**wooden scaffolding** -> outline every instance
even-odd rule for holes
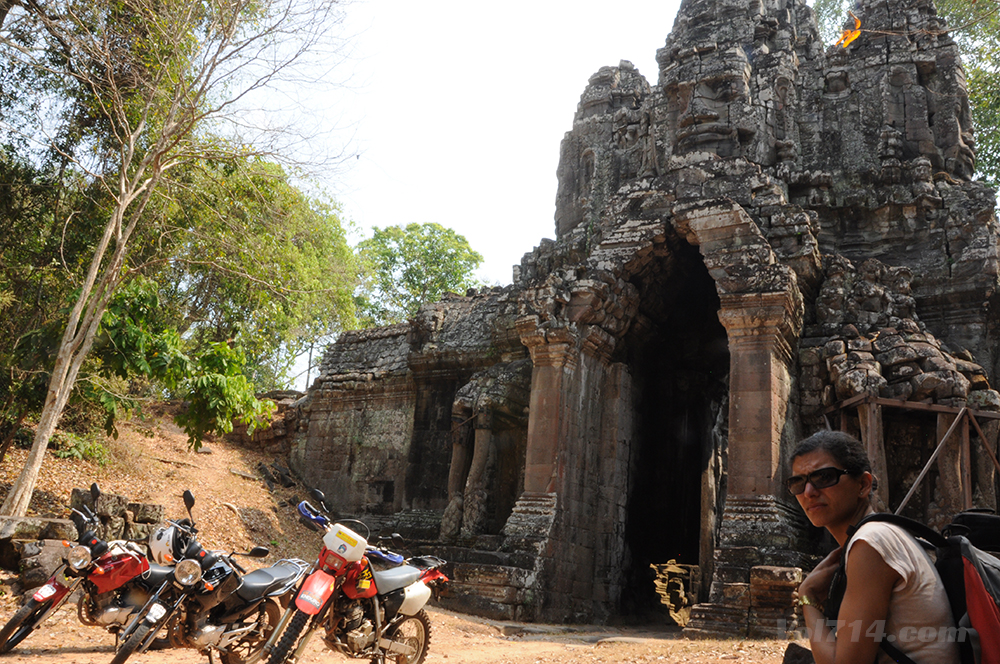
[[[881,479],[876,493],[888,508],[888,477],[884,441],[883,408],[895,408],[937,414],[939,432],[950,419],[950,424],[904,498],[895,511],[898,515],[908,503],[938,457],[948,440],[957,433],[960,437],[959,446],[959,462],[963,509],[973,508],[971,437],[972,430],[1000,474],[1000,462],[995,451],[997,439],[988,440],[977,420],[1000,420],[1000,413],[928,403],[884,398],[868,394],[862,394],[842,401],[827,408],[824,412],[824,418],[828,429],[832,429],[830,415],[839,414],[839,429],[848,432],[849,422],[844,411],[856,408],[860,430],[860,437],[868,452],[875,476]]]

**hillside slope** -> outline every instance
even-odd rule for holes
[[[285,463],[220,439],[209,441],[198,454],[188,448],[186,435],[172,421],[169,407],[158,407],[146,420],[135,420],[121,424],[118,440],[108,439],[103,443],[110,455],[106,465],[70,458],[59,458],[50,451],[46,456],[29,510],[29,515],[65,518],[73,488],[87,488],[95,481],[103,492],[119,494],[133,501],[163,504],[170,519],[186,516],[182,495],[189,488],[197,498],[193,513],[203,544],[213,549],[246,550],[255,545],[268,546],[272,552],[269,557],[256,563],[263,565],[285,557],[299,557],[312,561],[318,552],[319,538],[298,523],[295,504],[308,496],[303,487],[277,488],[271,493],[257,471],[258,464]],[[19,474],[28,453],[26,449],[13,448],[0,466],[0,499],[4,497]]]

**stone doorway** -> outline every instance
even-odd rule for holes
[[[716,535],[716,515],[721,513],[724,489],[728,397],[729,353],[726,332],[718,317],[720,302],[714,283],[696,247],[679,242],[640,278],[633,281],[641,295],[636,325],[623,346],[629,349],[627,363],[635,382],[636,431],[632,443],[631,473],[625,530],[627,569],[621,609],[623,614],[640,614],[663,609],[654,590],[652,565],[670,561],[701,566],[703,574],[710,574]]]

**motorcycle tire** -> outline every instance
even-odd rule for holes
[[[391,626],[385,635],[389,640],[404,643],[414,648],[416,652],[409,656],[385,651],[385,660],[394,662],[398,664],[423,664],[428,652],[431,638],[431,628],[429,618],[425,610],[421,609],[416,614],[404,617],[398,622]]]
[[[283,664],[291,652],[308,620],[311,616],[300,610],[296,609],[294,614],[286,627],[274,649],[268,661],[268,664]]]
[[[124,664],[129,657],[136,651],[149,634],[153,627],[144,621],[138,625],[126,641],[120,646],[110,664]]]
[[[50,598],[40,602],[32,598],[17,611],[0,631],[0,653],[7,653],[16,646],[35,630],[41,623],[45,615],[52,606],[54,600]]]
[[[260,604],[257,612],[245,621],[256,623],[256,628],[239,640],[229,646],[226,652],[219,653],[222,664],[242,664],[263,648],[282,616],[281,606],[274,599],[268,599]]]

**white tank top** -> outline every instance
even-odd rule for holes
[[[955,627],[945,589],[929,554],[906,530],[892,524],[881,522],[869,522],[862,526],[848,544],[846,555],[850,555],[851,546],[858,541],[866,541],[901,578],[893,587],[883,636],[917,664],[960,664],[959,652],[956,638],[961,638]],[[880,648],[879,663],[891,664],[892,660]],[[841,629],[851,629],[848,624]]]

